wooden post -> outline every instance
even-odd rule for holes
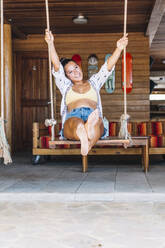
[[[141,152],[142,156],[141,157],[142,164],[142,168],[145,172],[145,165],[144,156],[145,150],[144,152],[144,147],[141,147]]]
[[[149,168],[149,139],[146,139],[146,145],[142,147],[142,153],[144,154],[142,154],[144,165],[144,169],[145,173],[147,173]]]
[[[83,173],[87,172],[88,168],[88,160],[87,156],[82,156],[83,169]]]
[[[33,148],[38,148],[38,144],[39,132],[39,123],[35,122],[34,124],[33,122]]]
[[[9,144],[11,148],[12,142],[12,111],[13,113],[12,106],[12,93],[13,95],[12,88],[12,84],[13,86],[12,79],[12,40],[11,25],[9,24],[4,24],[4,108],[5,106],[4,113],[4,117],[7,122],[6,124],[5,122],[5,130],[7,139]]]

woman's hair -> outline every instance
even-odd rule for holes
[[[72,61],[73,62],[77,63],[74,61],[74,60],[66,58],[61,58],[60,61],[63,67],[64,68],[66,64],[67,64]]]

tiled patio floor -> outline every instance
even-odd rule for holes
[[[23,194],[26,194],[26,199],[33,197],[32,194],[35,193],[35,197],[40,197],[37,199],[41,199],[47,195],[47,198],[59,201],[67,201],[78,200],[76,201],[86,200],[90,201],[97,200],[137,200],[158,200],[164,196],[165,192],[165,162],[161,156],[150,157],[150,171],[146,174],[142,171],[140,157],[130,156],[116,157],[118,156],[101,156],[89,157],[89,169],[87,173],[82,173],[81,168],[81,157],[72,157],[66,156],[54,158],[44,164],[33,166],[31,162],[30,152],[25,154],[19,154],[13,157],[13,164],[5,166],[1,165],[0,168],[0,196],[2,200],[9,195],[12,200],[12,193],[16,198],[16,192],[18,198],[22,198]]]
[[[30,154],[19,154],[13,158],[14,162],[11,166],[0,166],[0,248],[165,248],[165,161],[160,157],[153,157],[150,163],[150,170],[146,176],[140,167],[140,159],[137,157],[99,157],[89,158],[89,171],[85,175],[81,171],[81,159],[77,157],[64,157],[53,159],[46,164],[34,166],[30,164]]]

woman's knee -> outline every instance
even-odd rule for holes
[[[71,129],[78,125],[80,123],[84,123],[82,119],[76,117],[72,117],[68,119],[67,119],[64,124],[64,129],[66,127],[67,128],[71,128]]]
[[[79,123],[83,123],[84,124],[83,120],[79,118],[75,117],[70,117],[72,118],[67,119],[64,124],[64,136],[67,138],[75,138],[76,136],[76,130]]]
[[[100,138],[103,134],[104,132],[104,125],[102,119],[103,118],[99,118],[99,122],[100,130]]]

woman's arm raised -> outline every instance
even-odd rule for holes
[[[120,56],[123,49],[127,46],[128,42],[128,34],[125,35],[127,36],[123,36],[120,40],[117,41],[117,46],[111,57],[108,58],[107,63],[108,70],[111,71],[113,67],[117,62]]]
[[[58,71],[60,67],[60,63],[59,58],[54,45],[54,37],[51,31],[48,31],[46,28],[45,33],[45,40],[50,48],[50,51],[51,61],[54,67],[55,71]]]

